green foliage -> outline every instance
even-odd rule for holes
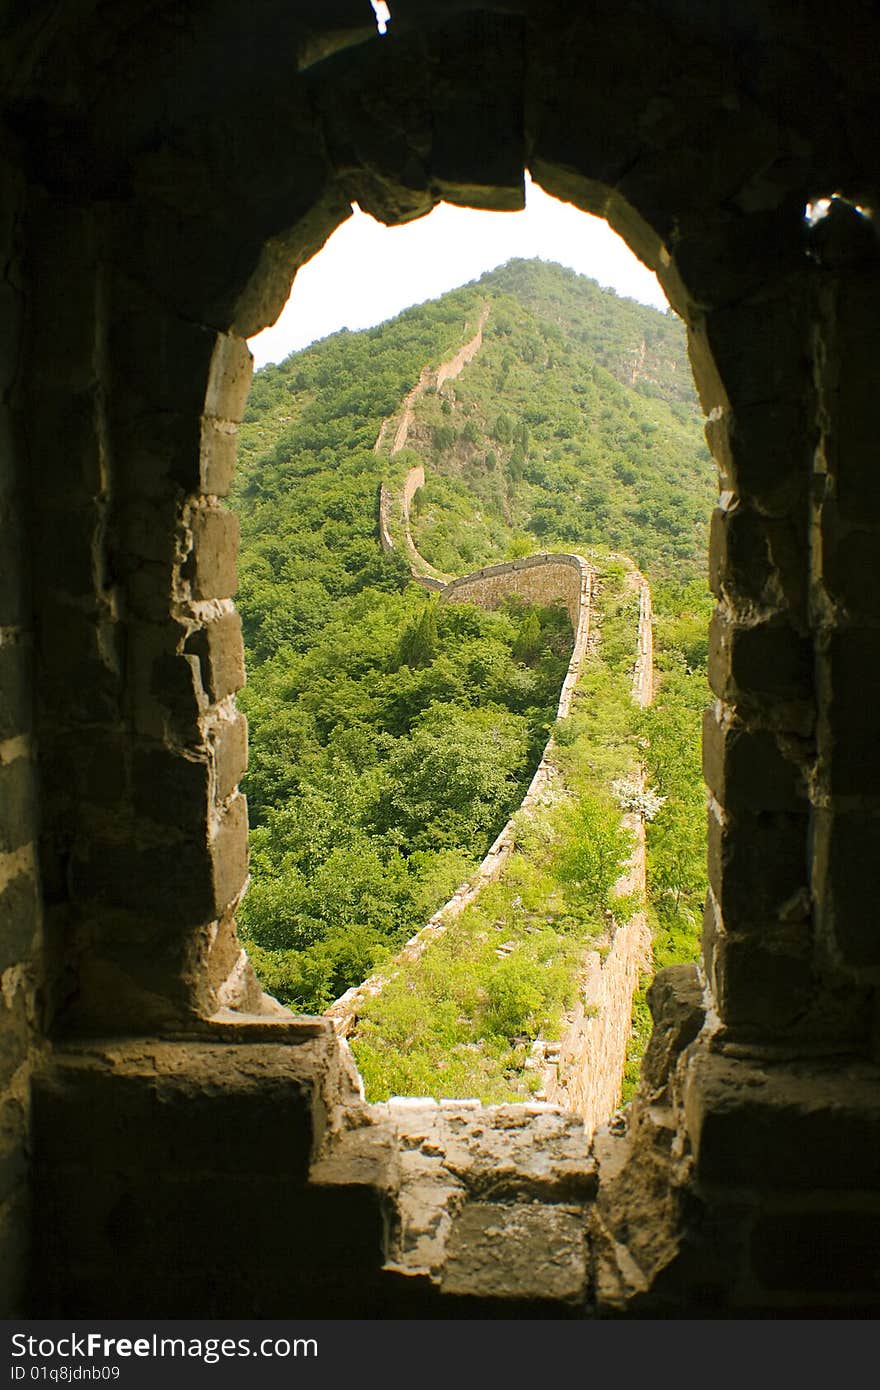
[[[392,1094],[478,1096],[486,1102],[527,1099],[538,1077],[524,1068],[530,1043],[540,1034],[546,1038],[560,1035],[564,1012],[573,1002],[576,973],[585,949],[599,942],[612,914],[630,915],[636,904],[613,893],[632,844],[607,793],[608,777],[631,769],[638,755],[638,715],[628,695],[635,634],[632,628],[629,653],[606,663],[601,645],[591,664],[589,694],[581,686],[581,714],[557,724],[557,762],[566,792],[554,806],[516,817],[516,845],[500,880],[484,888],[475,902],[417,962],[404,965],[380,994],[365,1005],[352,1045],[370,1100],[381,1100]],[[609,626],[629,599],[610,566],[598,616]],[[525,628],[541,610],[513,606],[510,611]],[[597,713],[596,691],[602,689],[607,709]]]
[[[514,261],[482,277],[474,287],[491,305],[482,348],[458,380],[445,428],[493,438],[496,468],[482,467],[466,453],[446,448],[434,460],[419,505],[414,534],[421,553],[444,572],[459,573],[505,556],[511,527],[530,535],[533,549],[612,547],[632,556],[653,579],[694,580],[704,573],[708,519],[716,486],[686,354],[683,327],[675,317],[611,295],[586,278],[549,263]],[[437,406],[423,400],[416,412],[429,423]]]
[[[408,624],[403,630],[398,647],[399,663],[415,669],[429,667],[439,652],[439,637],[436,612],[436,602],[428,601],[416,620]]]
[[[245,632],[249,683],[239,700],[250,721],[251,883],[239,922],[264,987],[298,1009],[318,1011],[392,955],[465,878],[522,795],[549,730],[572,636],[564,612],[512,604],[496,613],[428,601],[411,583],[400,552],[385,556],[375,540],[378,484],[422,460],[430,478],[412,508],[418,546],[441,570],[455,574],[542,548],[614,545],[668,585],[655,593],[663,678],[657,710],[635,725],[629,695],[634,610],[613,563],[607,565],[601,661],[587,668],[572,716],[557,728],[557,758],[571,801],[540,823],[525,825],[509,873],[423,961],[424,987],[396,981],[366,1020],[356,1045],[372,1094],[402,1091],[482,1094],[487,1100],[527,1095],[524,1041],[557,1028],[584,943],[602,931],[625,846],[604,790],[649,739],[650,779],[668,799],[649,834],[658,961],[693,951],[704,875],[702,788],[695,758],[695,712],[704,698],[705,616],[700,583],[712,482],[678,320],[619,299],[559,267],[516,261],[465,288],[364,334],[337,334],[256,375],[242,432],[235,502],[242,526],[239,603]],[[410,447],[392,460],[373,450],[383,420],[395,413],[422,370],[462,346],[483,299],[492,301],[482,349],[448,394],[429,393],[420,401]]]
[[[565,885],[573,901],[582,909],[594,913],[610,907],[612,891],[631,848],[631,841],[620,825],[620,812],[610,798],[583,795],[574,809],[567,811],[564,831],[555,859],[556,872],[561,883]]]

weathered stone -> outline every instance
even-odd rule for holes
[[[846,795],[871,794],[880,782],[880,743],[876,729],[876,708],[873,694],[880,686],[880,649],[876,629],[848,629],[833,635],[827,648],[827,675],[831,697],[826,710],[827,732],[823,754],[827,767],[828,786],[832,794]]]
[[[2,426],[0,492],[52,518],[40,531],[23,515],[23,546],[35,575],[41,800],[3,796],[3,814],[43,830],[42,895],[52,901],[43,963],[30,961],[38,905],[24,847],[7,863],[9,1054],[15,1069],[9,1200],[0,1204],[0,1306],[14,1316],[288,1316],[292,1306],[319,1316],[443,1316],[460,1294],[471,1311],[527,1310],[671,1317],[863,1312],[877,1309],[877,1071],[845,1055],[870,1046],[865,1021],[877,1002],[875,736],[870,717],[880,504],[875,438],[878,282],[875,230],[854,204],[877,208],[876,19],[785,4],[650,12],[652,7],[425,3],[377,40],[367,5],[350,32],[344,6],[202,6],[187,28],[130,3],[75,8],[60,0],[36,24],[15,15],[4,34],[13,86],[0,130],[0,389],[27,431]],[[241,1037],[194,1059],[185,1040],[65,1054],[45,1028],[134,1030],[150,1017],[180,1031],[216,1000],[212,970],[237,959],[227,912],[243,872],[244,803],[231,796],[244,748],[225,702],[244,677],[236,621],[229,613],[183,641],[233,583],[233,544],[214,501],[230,487],[234,436],[211,412],[239,413],[247,367],[229,325],[251,333],[276,315],[293,275],[359,197],[390,221],[421,215],[442,196],[494,207],[519,204],[525,157],[546,188],[608,218],[658,272],[689,324],[696,371],[727,493],[714,528],[712,585],[731,610],[712,679],[731,703],[707,741],[707,768],[717,800],[708,959],[717,987],[705,1036],[687,1044],[668,1090],[630,1108],[624,1158],[604,1159],[602,1212],[593,1229],[597,1292],[582,1304],[591,1162],[556,1115],[566,1154],[546,1163],[549,1116],[435,1108],[450,1129],[393,1152],[419,1192],[404,1212],[377,1160],[309,1186],[307,1165],[340,1079],[326,1050],[306,1083],[289,1047],[253,1070]],[[160,748],[206,749],[212,739],[217,802],[199,827],[174,825],[171,802],[201,807],[205,764],[180,788]],[[26,1135],[27,1060],[55,1045],[60,1122]],[[432,1272],[381,1275],[400,1212]],[[21,1158],[36,1152],[37,1258],[29,1258]],[[338,1117],[340,1134],[392,1124],[356,1106]],[[807,740],[814,639],[820,704],[816,752]],[[0,624],[20,624],[31,599],[16,580]],[[803,202],[838,190],[824,222],[802,225]],[[766,1050],[767,1039],[799,1061],[773,1064],[717,1049]],[[6,727],[17,735],[30,697],[14,685]],[[144,806],[159,783],[168,823],[134,813]],[[22,573],[24,559],[3,543],[0,567]],[[195,505],[195,559],[182,557]],[[31,1305],[23,1308],[21,1281],[31,1269]],[[236,1258],[216,1260],[219,1231]]]
[[[732,702],[744,696],[772,697],[781,701],[809,698],[811,692],[813,652],[811,642],[786,625],[773,620],[747,625],[736,624],[724,611],[716,610],[710,626],[709,669],[710,684],[717,695]]]
[[[750,1257],[757,1278],[767,1290],[787,1290],[802,1299],[805,1294],[832,1295],[843,1302],[855,1294],[865,1297],[873,1309],[880,1286],[880,1267],[876,1253],[880,1245],[880,1212],[877,1208],[875,1194],[853,1198],[862,1209],[836,1208],[812,1210],[806,1220],[802,1212],[770,1211],[760,1216],[753,1229],[750,1241]]]
[[[67,734],[45,741],[40,751],[42,777],[54,787],[67,806],[74,804],[116,808],[128,798],[129,785],[130,740],[121,735],[103,730],[74,738]]]
[[[235,465],[237,437],[235,426],[225,421],[206,419],[202,423],[201,435],[199,488],[205,495],[222,497],[227,495],[231,487]]]
[[[205,401],[205,414],[210,418],[238,423],[243,416],[251,381],[253,362],[247,343],[234,334],[220,334],[217,338],[208,374],[208,383]]]
[[[231,795],[246,771],[247,765],[247,723],[243,715],[238,714],[235,718],[218,724],[213,734],[212,741],[214,752],[215,786],[215,799],[220,803]]]
[[[837,504],[843,519],[858,523],[880,523],[880,480],[876,464],[877,440],[871,423],[876,417],[876,382],[871,372],[865,370],[865,363],[873,359],[880,291],[876,269],[872,267],[847,280],[842,287],[837,312],[838,345],[840,356],[837,372],[838,403],[834,424],[837,448],[832,460]],[[857,219],[871,238],[873,230],[864,218]]]
[[[841,605],[855,618],[871,620],[875,615],[875,599],[873,588],[865,585],[865,575],[871,573],[880,542],[880,533],[864,529],[852,530],[838,534],[832,542],[825,545],[823,556],[823,578],[830,600]]]
[[[204,824],[208,814],[209,790],[209,764],[206,749],[183,750],[158,747],[154,749],[136,749],[132,759],[132,801],[136,814],[166,825],[174,826],[183,825],[196,827]]]
[[[131,839],[119,842],[94,840],[77,848],[71,862],[72,889],[79,900],[114,909],[118,909],[184,926],[210,922],[218,917],[243,888],[247,871],[247,821],[244,797],[236,797],[223,816],[209,847],[205,825],[202,843],[176,837],[165,840],[148,839],[147,826],[135,832]]]
[[[236,565],[239,533],[239,519],[232,513],[215,508],[196,509],[191,519],[194,555],[194,566],[192,582],[194,596],[198,599],[231,597],[237,585]]]
[[[247,879],[248,847],[248,829],[246,799],[240,794],[234,797],[225,810],[213,840],[213,863],[215,916],[219,916],[241,893]]]
[[[23,870],[9,879],[0,890],[0,973],[28,959],[37,940],[40,922],[40,902],[35,878],[32,872]]]
[[[199,657],[202,684],[212,702],[217,702],[234,693],[245,684],[245,672],[241,620],[236,612],[228,612],[196,629],[186,641],[186,650]]]
[[[698,1181],[732,1187],[800,1192],[833,1189],[876,1189],[880,1183],[880,1087],[875,1069],[843,1061],[766,1065],[756,1069],[750,1061],[704,1054],[692,1067],[687,1078],[685,1099],[688,1131],[692,1143]]]
[[[32,722],[32,651],[30,643],[8,641],[0,647],[0,742],[29,732]]]
[[[710,708],[703,718],[703,771],[708,785],[719,801],[735,814],[752,811],[793,812],[806,809],[806,795],[802,770],[783,751],[776,737],[767,732],[751,730],[738,723],[723,724]]]
[[[880,893],[880,814],[867,815],[858,811],[844,812],[819,811],[815,819],[815,872],[821,896],[823,929],[829,934],[842,958],[847,964],[876,971],[880,966],[880,934],[872,907]]]
[[[15,627],[25,621],[26,615],[25,607],[27,588],[23,542],[24,526],[20,508],[10,500],[4,501],[0,496],[0,627]],[[0,453],[4,448],[4,441],[0,432]],[[0,679],[0,690],[4,685]]]
[[[696,965],[684,964],[668,967],[658,972],[648,989],[647,998],[653,1021],[653,1029],[642,1063],[642,1078],[648,1089],[656,1089],[666,1086],[672,1065],[682,1050],[696,1038],[705,1020],[705,1005],[702,985]]]
[[[442,1287],[444,1293],[461,1296],[545,1300],[564,1303],[583,1302],[587,1287],[586,1242],[583,1215],[575,1209],[536,1207],[519,1203],[469,1202],[452,1222],[443,1270]]]
[[[20,756],[8,763],[0,763],[0,853],[9,853],[33,840],[35,823],[35,794],[33,765],[28,757]]]
[[[798,394],[791,398],[777,396],[754,403],[738,402],[727,422],[728,444],[731,460],[730,486],[767,514],[784,516],[806,496],[816,431],[804,409],[802,396]]]
[[[708,855],[709,879],[718,900],[724,904],[725,921],[730,929],[741,933],[753,928],[760,932],[767,922],[787,918],[791,921],[802,920],[809,915],[808,815],[766,812],[722,818],[714,807],[708,819]]]
[[[719,1014],[727,1026],[739,1035],[745,1034],[767,1040],[783,1036],[807,1035],[815,1039],[820,1031],[813,1007],[816,990],[816,982],[810,957],[811,940],[809,931],[800,924],[781,928],[773,924],[763,924],[763,931],[753,921],[750,933],[744,937],[716,932],[710,949],[706,949],[706,964]]]

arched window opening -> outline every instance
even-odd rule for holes
[[[239,590],[250,682],[238,701],[250,718],[251,885],[238,913],[239,928],[263,987],[297,1012],[326,1012],[351,1044],[372,1101],[400,1095],[546,1103],[579,1113],[591,1130],[632,1094],[648,1029],[645,989],[654,965],[696,959],[705,882],[704,792],[699,767],[699,716],[704,704],[709,599],[702,576],[714,477],[687,362],[684,333],[654,278],[603,221],[551,198],[527,178],[528,212],[517,216],[443,206],[416,223],[386,229],[357,209],[297,277],[279,323],[250,342],[259,367],[240,437],[236,508],[243,524]],[[618,285],[603,289],[572,263]]]

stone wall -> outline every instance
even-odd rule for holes
[[[38,815],[36,789],[36,748],[33,723],[33,682],[34,630],[28,538],[30,503],[18,359],[25,329],[27,301],[22,249],[24,186],[8,167],[0,168],[0,412],[0,1253],[0,1310],[19,1311],[22,1305],[29,1223],[28,1161],[30,1150],[30,1087],[32,1070],[44,1052],[43,1033],[45,1003],[41,889],[38,861]]]
[[[539,588],[544,597],[534,601],[554,602],[553,576],[564,575],[566,583],[561,597],[568,597],[572,576],[576,577],[578,592],[573,647],[557,706],[557,719],[566,718],[587,651],[591,629],[594,570],[582,556],[531,556],[510,566],[498,566],[464,578],[468,585],[468,598],[452,597],[451,601],[470,602],[490,609],[498,606],[508,591],[527,596],[523,575],[540,575]],[[498,878],[515,845],[515,817],[511,817],[493,842],[476,871],[403,947],[385,968],[344,993],[325,1012],[340,1037],[352,1036],[363,1004],[378,994],[402,965],[415,961],[457,919],[488,883]],[[544,748],[541,759],[516,814],[539,805],[551,791],[555,773],[551,756],[556,740],[551,736]],[[446,600],[457,580],[441,589],[441,599]],[[520,587],[505,588],[507,578]],[[481,585],[481,575],[487,575],[485,588]]]
[[[512,561],[487,566],[469,575],[450,581],[443,592],[442,601],[472,603],[485,608],[498,607],[508,596],[516,596],[528,603],[543,605],[564,604],[571,621],[573,630],[577,632],[582,590],[582,567],[586,562],[579,556],[560,554],[541,553]]]
[[[651,935],[645,911],[639,910],[626,922],[615,925],[605,952],[591,951],[585,960],[579,984],[577,1002],[558,1045],[537,1044],[532,1057],[542,1065],[542,1094],[547,1100],[581,1116],[588,1134],[607,1123],[620,1103],[624,1068],[632,1031],[633,1001],[643,975],[651,970],[653,960]],[[653,700],[653,629],[650,587],[639,571],[632,569],[626,574],[626,586],[639,592],[639,606],[632,698],[643,709]],[[630,860],[615,888],[617,897],[644,896],[647,888],[645,820],[639,813],[625,813],[622,824],[632,836],[634,845]],[[640,771],[641,786],[645,775]]]
[[[454,1245],[456,1293],[382,1274],[403,1140],[340,1093],[351,1122],[320,1176],[287,1154],[318,1146],[324,1082],[340,1064],[329,1024],[310,1047],[269,1055],[251,1089],[278,1098],[281,1076],[303,1103],[258,1106],[260,1143],[236,1149],[235,1173],[222,1166],[226,1142],[242,1130],[243,1033],[227,1012],[208,1073],[193,1031],[206,1028],[227,982],[248,982],[231,921],[246,874],[244,805],[234,790],[244,764],[243,726],[229,699],[244,677],[233,611],[235,525],[223,510],[250,365],[243,340],[276,317],[296,271],[349,213],[351,201],[388,223],[405,223],[443,200],[500,211],[522,207],[525,166],[547,192],[606,218],[655,272],[688,326],[691,358],[723,484],[711,539],[713,707],[706,726],[711,891],[705,929],[705,971],[662,972],[650,991],[655,1027],[626,1134],[596,1136],[590,1279],[578,1311],[632,1317],[843,1316],[878,1311],[880,1221],[880,934],[876,928],[880,787],[871,681],[877,665],[878,473],[875,464],[880,257],[872,211],[880,207],[880,149],[876,137],[877,15],[807,0],[725,6],[565,5],[559,0],[419,0],[395,15],[393,42],[378,39],[368,5],[192,4],[182,25],[166,5],[59,3],[13,7],[0,48],[3,115],[0,314],[13,328],[24,290],[25,346],[3,334],[3,409],[12,377],[27,429],[2,443],[2,508],[26,475],[24,556],[3,544],[5,627],[35,634],[39,771],[35,811],[27,810],[27,680],[2,772],[23,796],[8,818],[17,855],[41,825],[40,885],[27,868],[7,882],[3,1017],[10,1123],[0,1264],[14,1300],[22,1281],[23,1054],[36,1036],[51,1055],[39,1063],[40,1120],[28,1151],[42,1206],[56,1190],[72,1194],[36,1232],[29,1310],[44,1316],[322,1315],[536,1315],[568,1306],[517,1294],[562,1227],[565,1178],[532,1210],[543,1176],[531,1167],[498,1227],[479,1174]],[[149,1047],[160,1041],[177,1084],[159,1093]],[[43,906],[45,967],[33,969],[37,897]],[[116,1066],[122,1033],[141,1051],[142,1065]],[[3,642],[4,659],[27,677],[23,644]],[[34,579],[30,612],[19,613],[26,558]],[[504,1281],[488,1233],[505,1230]],[[807,225],[804,207],[827,196],[826,217]],[[8,255],[8,228],[26,236],[25,256]],[[483,1292],[468,1301],[468,1250]],[[218,1231],[237,1256],[217,1261]]]

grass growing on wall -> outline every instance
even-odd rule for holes
[[[657,685],[654,704],[640,716],[648,780],[667,798],[664,807],[646,829],[648,906],[655,968],[699,959],[702,912],[707,888],[706,855],[706,801],[700,754],[700,715],[709,697],[706,674],[708,622],[713,601],[699,583],[684,586],[662,585],[655,590],[655,672]],[[645,977],[634,1002],[633,1031],[624,1074],[623,1101],[631,1099],[638,1083],[640,1063],[652,1026],[645,994],[650,977]]]
[[[557,725],[554,759],[563,789],[551,805],[519,815],[516,846],[499,881],[486,888],[455,924],[416,961],[405,966],[365,1008],[352,1044],[370,1101],[396,1094],[477,1097],[488,1103],[526,1099],[539,1080],[523,1067],[534,1038],[558,1036],[565,1012],[574,1002],[578,970],[585,953],[606,937],[609,913],[616,910],[624,921],[634,906],[613,898],[613,890],[631,846],[609,791],[611,781],[631,771],[641,756],[639,714],[631,699],[631,678],[636,646],[638,600],[623,584],[624,566],[606,561],[597,617],[602,636],[581,677],[570,717]]]

